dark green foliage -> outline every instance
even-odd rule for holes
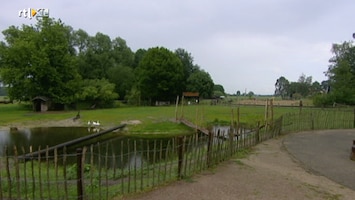
[[[330,65],[327,72],[328,77],[329,81],[323,84],[330,87],[329,94],[331,97],[325,96],[327,97],[323,97],[327,99],[332,99],[334,103],[338,103],[351,105],[355,105],[355,49],[351,42],[345,42],[341,44],[333,44],[332,51],[334,55],[330,60]]]
[[[289,81],[284,77],[282,76],[276,80],[275,87],[275,95],[277,96],[281,96],[282,99],[286,99],[289,95]]]
[[[119,65],[114,67],[113,67],[108,70],[108,79],[111,83],[115,84],[115,89],[114,91],[118,94],[119,94],[120,99],[124,99],[128,93],[131,89],[134,83],[134,73],[132,68],[130,67],[128,67]]]
[[[190,91],[194,92],[198,91],[199,92],[201,97],[205,98],[209,98],[212,97],[213,93],[214,84],[213,81],[208,73],[202,70],[199,70],[191,74],[187,81],[187,90]]]
[[[276,80],[275,87],[275,96],[279,96],[283,99],[296,99],[307,98],[307,97],[319,94],[322,90],[321,85],[316,81],[312,83],[312,76],[308,76],[308,78],[306,75],[302,74],[299,78],[297,82],[289,82],[286,78],[282,76],[278,79]]]
[[[3,31],[7,43],[1,45],[1,76],[5,84],[11,85],[8,89],[8,94],[11,99],[22,100],[30,100],[36,96],[47,96],[55,103],[70,103],[75,92],[74,88],[80,77],[77,71],[76,66],[75,52],[71,45],[71,35],[72,31],[71,27],[65,26],[62,22],[49,19],[44,19],[39,21],[35,27],[24,25],[20,28],[12,26]]]
[[[1,82],[7,87],[7,94],[11,100],[29,101],[38,96],[45,96],[55,104],[66,105],[75,109],[77,102],[81,105],[90,104],[104,106],[110,105],[113,100],[119,98],[136,105],[145,102],[152,105],[155,101],[174,101],[177,95],[181,96],[184,91],[198,92],[204,97],[211,97],[213,90],[213,82],[208,73],[201,71],[198,65],[194,64],[191,54],[180,48],[173,52],[165,48],[138,49],[135,53],[128,47],[125,40],[119,37],[112,39],[107,35],[99,32],[92,37],[82,29],[76,30],[58,20],[43,17],[35,26],[24,25],[20,28],[12,26],[3,31],[5,42],[0,42],[0,72]],[[5,94],[2,88],[0,94]]]
[[[219,96],[223,96],[225,95],[225,91],[222,85],[216,84],[215,86],[214,84],[213,90],[214,96],[219,97]]]
[[[181,62],[177,56],[172,52],[165,48],[162,47],[150,48],[142,59],[137,69],[138,87],[141,95],[141,99],[153,103],[156,101],[170,101],[175,99],[177,95],[181,95],[183,91],[183,85],[181,84],[184,80],[183,67]]]
[[[89,102],[91,102],[92,106],[96,107],[100,106],[101,107],[105,107],[105,105],[110,104],[114,101],[113,100],[118,98],[118,94],[114,92],[114,84],[111,83],[104,79],[86,79],[81,82],[81,83],[80,87],[81,91],[77,93],[76,98],[82,101]]]

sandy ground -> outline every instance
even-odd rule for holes
[[[328,199],[332,200],[349,199],[355,199],[355,191],[350,189],[316,173],[307,170],[301,162],[297,160],[288,152],[283,144],[284,138],[289,136],[284,136],[277,139],[273,139],[262,143],[254,147],[252,154],[246,158],[240,159],[232,159],[211,170],[195,176],[192,179],[179,181],[166,186],[159,187],[149,192],[134,195],[129,197],[124,198],[128,200],[178,200],[182,199],[193,200],[209,200],[224,199],[222,200],[246,199],[255,200],[253,199],[271,200],[278,199],[297,200],[310,199],[315,200]]]

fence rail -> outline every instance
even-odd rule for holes
[[[112,140],[84,147],[74,152],[67,151],[66,147],[52,150],[48,147],[34,150],[14,147],[13,156],[8,153],[9,148],[5,148],[5,156],[0,157],[0,199],[110,199],[116,196],[122,196],[147,189],[183,178],[191,176],[228,159],[239,151],[254,146],[259,143],[286,133],[310,130],[344,128],[354,128],[355,120],[353,111],[329,110],[318,110],[317,109],[284,115],[276,120],[265,123],[259,123],[254,127],[231,126],[227,127],[215,127],[209,130],[208,135],[196,133],[190,136],[177,137],[166,139],[145,140],[141,139],[131,139],[119,141],[119,145],[113,145]],[[25,161],[20,157],[25,154],[31,156],[30,160]],[[33,154],[36,150],[46,152],[43,154]]]

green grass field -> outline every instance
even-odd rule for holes
[[[184,130],[183,126],[179,126],[170,122],[176,118],[183,117],[194,123],[205,127],[212,123],[229,124],[232,120],[237,121],[238,106],[218,105],[212,106],[208,104],[201,104],[199,105],[184,105],[182,108],[180,104],[177,110],[175,106],[149,107],[123,107],[108,109],[84,110],[80,111],[82,125],[85,126],[88,120],[100,121],[101,125],[107,127],[118,125],[123,121],[132,120],[138,120],[143,123],[131,126],[131,131],[140,132],[144,130],[148,130],[152,132],[166,132]],[[6,127],[15,124],[27,124],[50,121],[69,119],[76,116],[77,111],[54,111],[38,113],[31,110],[31,104],[20,103],[22,104],[0,104],[0,126]],[[265,106],[239,106],[239,119],[241,123],[253,125],[260,121],[262,122],[265,118]],[[284,107],[274,107],[274,119],[285,113],[294,112],[298,112],[300,108]]]

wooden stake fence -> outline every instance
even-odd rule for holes
[[[266,129],[260,121],[252,128],[239,125],[239,109],[238,107],[236,119],[236,128],[232,122],[230,128],[209,130],[207,135],[196,133],[192,135],[167,139],[144,140],[138,139],[121,140],[117,147],[109,142],[95,144],[79,149],[71,154],[66,148],[53,150],[53,154],[49,153],[49,146],[42,150],[47,153],[33,155],[31,160],[27,162],[21,162],[17,147],[14,148],[14,154],[10,155],[7,147],[4,156],[0,158],[0,199],[74,199],[110,199],[117,195],[122,195],[141,191],[179,179],[191,176],[228,159],[237,152],[256,145],[265,140],[276,137],[285,133],[304,130],[314,130],[328,128],[355,128],[355,111],[320,110],[302,111],[302,115],[297,114],[287,114],[271,122],[270,129]],[[33,154],[32,148],[29,148],[29,155]],[[22,147],[22,154],[26,153]],[[234,115],[232,111],[232,120]],[[113,148],[119,151],[114,151]]]

